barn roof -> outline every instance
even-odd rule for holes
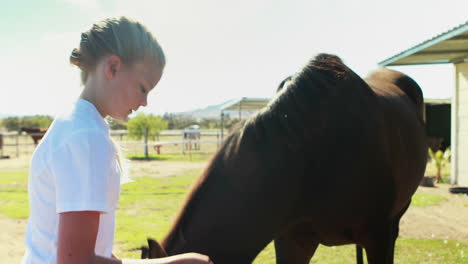
[[[458,63],[464,61],[468,61],[468,21],[464,23],[419,44],[400,53],[380,62],[379,65],[384,66],[415,65],[430,64]]]
[[[254,110],[259,110],[266,106],[271,99],[269,98],[259,98],[241,97],[243,98],[234,99],[226,103],[222,106],[220,107],[221,111],[235,111]]]

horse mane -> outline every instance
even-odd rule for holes
[[[305,142],[315,140],[326,124],[328,120],[323,119],[324,115],[319,110],[329,101],[323,99],[337,94],[336,84],[356,77],[363,82],[360,78],[345,65],[338,56],[326,54],[320,54],[315,57],[298,73],[291,78],[287,78],[289,83],[268,105],[246,121],[237,125],[226,138],[201,175],[194,184],[174,222],[183,226],[182,221],[192,205],[188,201],[197,202],[196,195],[202,192],[209,176],[217,169],[226,167],[229,163],[238,158],[241,148],[252,143],[261,146],[275,147],[275,152],[265,152],[261,155],[267,156],[262,160],[269,160],[268,155],[283,155],[280,159],[290,159],[286,155],[292,151],[305,151]],[[177,236],[183,236],[181,230],[176,230],[180,226],[172,225],[167,237],[162,242],[164,249]]]
[[[285,79],[279,86],[280,90],[275,98],[269,103],[267,107],[260,111],[252,118],[248,121],[243,129],[247,130],[251,125],[251,129],[258,139],[268,134],[268,141],[274,144],[274,142],[283,142],[281,147],[294,151],[302,149],[306,142],[312,140],[320,134],[320,130],[326,128],[329,122],[323,111],[324,107],[329,107],[332,103],[330,99],[342,93],[344,86],[352,80],[364,83],[362,79],[344,64],[342,60],[337,56],[329,54],[319,54],[311,59],[298,73]],[[286,142],[284,138],[288,139]]]

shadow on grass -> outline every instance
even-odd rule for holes
[[[192,161],[198,162],[203,161],[208,161],[213,155],[213,153],[191,153],[186,154],[168,154],[154,155],[150,155],[147,157],[144,155],[128,155],[124,158],[131,160],[144,161]]]
[[[154,156],[156,155],[151,155],[147,157],[146,157],[143,155],[130,155],[125,157],[127,158],[125,159],[134,160],[142,161],[163,160],[169,160],[169,156],[168,158],[167,155],[162,155]]]

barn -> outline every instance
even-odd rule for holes
[[[451,165],[451,183],[461,185],[468,186],[468,20],[467,22],[454,28],[395,55],[379,63],[382,66],[398,66],[417,65],[440,64],[454,64],[454,84],[452,97],[450,103],[450,143],[452,152]],[[440,106],[440,111],[448,112],[448,104],[446,103],[445,110]],[[436,130],[440,127],[433,127],[432,130]],[[428,113],[426,107],[426,114]]]
[[[234,99],[225,103],[220,107],[221,113],[221,139],[225,138],[224,137],[224,132],[222,128],[224,121],[224,116],[226,112],[237,112],[239,120],[243,119],[242,118],[242,113],[246,111],[251,113],[259,110],[266,106],[271,99],[272,98],[261,98],[245,97],[241,97],[243,98]]]

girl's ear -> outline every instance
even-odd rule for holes
[[[122,68],[122,64],[121,60],[118,56],[112,55],[107,58],[105,62],[105,75],[108,80],[111,80],[115,78],[117,72]]]

